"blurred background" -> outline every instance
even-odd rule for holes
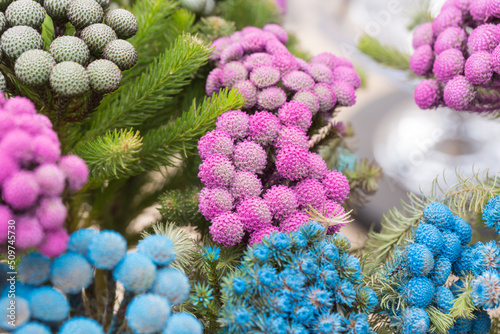
[[[410,55],[412,51],[412,33],[409,29],[419,15],[437,16],[444,1],[384,0],[288,0],[285,18],[285,28],[296,35],[302,48],[313,55],[323,52],[330,52],[350,59],[361,72],[366,88],[358,90],[356,106],[344,109],[338,117],[351,123],[355,134],[354,141],[349,144],[356,146],[359,157],[374,159],[383,168],[384,178],[380,183],[380,188],[365,207],[358,210],[357,222],[344,228],[343,232],[362,242],[363,236],[371,224],[377,225],[381,221],[382,214],[405,198],[407,192],[419,192],[421,187],[425,190],[438,175],[450,184],[454,183],[456,167],[466,174],[471,174],[472,168],[483,169],[498,166],[500,162],[500,152],[495,145],[500,136],[500,126],[495,122],[490,122],[482,116],[453,112],[445,108],[429,111],[420,110],[414,103],[413,90],[419,80],[415,80],[406,72],[387,68],[379,65],[357,49],[358,40],[365,34],[375,38],[385,45],[391,45]]]

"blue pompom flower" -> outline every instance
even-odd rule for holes
[[[99,231],[92,229],[86,228],[88,229],[82,229],[78,230],[71,234],[67,246],[68,251],[72,251],[73,252],[78,253],[86,257],[88,253],[88,247],[92,239],[99,234]]]
[[[343,318],[341,314],[335,313],[324,313],[318,317],[317,321],[313,326],[315,333],[328,334],[332,333],[336,334],[338,333],[342,333],[345,328],[343,324]]]
[[[358,291],[357,299],[360,309],[364,312],[368,314],[372,313],[377,305],[378,303],[378,298],[375,292],[371,289],[367,287],[361,287]]]
[[[128,253],[116,267],[113,272],[113,276],[115,280],[121,282],[124,286],[126,290],[137,293],[144,292],[150,288],[155,280],[156,274],[156,267],[150,258],[147,256],[137,252]]]
[[[467,245],[470,241],[472,237],[472,230],[470,226],[465,220],[458,216],[455,216],[455,223],[453,228],[452,229],[459,237],[462,246],[463,246]]]
[[[158,271],[152,290],[155,293],[165,297],[173,305],[177,305],[181,303],[186,300],[189,294],[190,290],[190,286],[188,277],[182,272],[176,269],[172,268],[166,268]]]
[[[88,246],[88,259],[99,269],[110,270],[114,268],[122,259],[125,256],[127,248],[127,243],[124,237],[117,232],[105,230],[93,237]]]
[[[168,237],[161,235],[151,235],[138,242],[138,246],[137,244],[138,252],[150,257],[153,262],[158,265],[167,265],[175,260],[175,256],[174,245]]]
[[[434,285],[430,279],[425,277],[415,277],[410,279],[405,287],[405,297],[409,305],[421,308],[427,307],[432,301],[434,297],[435,289]]]
[[[487,203],[484,208],[482,217],[486,226],[489,228],[495,228],[498,234],[500,231],[500,194],[495,197],[490,199]]]
[[[170,315],[171,309],[169,302],[163,297],[155,294],[151,294],[147,294],[139,295],[133,298],[127,309],[126,316],[127,324],[135,333],[148,334],[159,332],[163,329]]]
[[[430,273],[434,267],[434,257],[429,248],[422,244],[414,243],[416,244],[410,244],[407,248],[407,258],[408,268],[413,275],[420,276],[424,276]]]
[[[168,320],[165,328],[162,334],[203,334],[203,328],[201,322],[192,315],[184,312],[180,312],[172,315]]]
[[[444,242],[443,247],[441,254],[442,256],[446,257],[452,262],[456,261],[459,257],[462,249],[462,247],[460,243],[460,240],[457,234],[452,232],[444,232],[443,234],[443,238]]]
[[[347,334],[370,334],[371,330],[368,322],[368,318],[366,314],[360,313],[351,313],[348,319],[346,319],[345,323],[345,327],[347,331]]]
[[[12,330],[21,326],[28,322],[30,318],[30,311],[29,304],[27,300],[21,297],[10,298],[8,297],[4,297],[0,299],[0,328],[7,330]],[[14,321],[15,325],[16,326],[12,326],[11,321]],[[14,304],[11,302],[13,300]]]
[[[452,213],[449,208],[445,205],[439,202],[435,202],[428,205],[424,210],[423,215],[424,213],[424,218],[426,222],[435,226],[441,230],[450,230],[454,225],[454,217]]]
[[[471,330],[472,328],[471,333],[474,334],[488,334],[490,330],[491,326],[491,319],[489,314],[485,311],[477,311],[473,314],[477,317],[472,321]]]
[[[20,281],[18,280],[14,282],[15,290],[12,289],[12,292],[11,291],[11,285],[6,285],[2,291],[2,296],[6,296],[10,293],[15,292],[16,297],[22,297],[27,299],[29,295],[37,286],[28,284],[24,284]]]
[[[38,253],[31,253],[22,258],[19,264],[18,269],[20,280],[23,284],[40,285],[44,283],[49,279],[51,262],[49,258],[42,255]]]
[[[436,288],[435,297],[435,302],[437,306],[442,312],[447,313],[449,312],[453,305],[453,301],[455,298],[453,294],[450,289],[444,286],[443,286]]]
[[[68,317],[70,308],[69,303],[65,296],[60,292],[51,287],[41,287],[32,291],[32,292],[29,296],[29,303],[32,317],[41,321],[54,322],[62,321]]]
[[[13,334],[52,334],[49,327],[45,325],[38,322],[29,322],[24,325],[13,332]]]
[[[472,288],[471,295],[475,306],[482,307],[486,309],[490,309],[498,307],[500,303],[500,277],[496,271],[489,270],[485,272],[481,275],[474,279],[471,284]]]
[[[350,307],[354,302],[356,298],[356,292],[354,288],[354,286],[350,281],[346,280],[342,280],[340,284],[338,285],[336,289],[336,293],[337,301],[342,304],[344,304]]]
[[[441,233],[438,228],[433,225],[425,223],[420,223],[416,230],[415,235],[415,242],[427,246],[430,251],[434,254],[436,254],[441,251],[441,249],[443,246],[443,237]]]
[[[411,307],[405,310],[403,317],[403,334],[426,334],[429,328],[430,323],[429,322],[429,317],[427,313],[424,309],[415,307]]]
[[[500,268],[500,249],[497,244],[496,241],[492,240],[485,244],[478,242],[475,250],[476,255],[474,264],[479,274],[487,270],[494,270],[498,271]]]
[[[95,320],[83,317],[76,317],[68,320],[62,325],[58,334],[104,334],[104,332],[101,325]]]
[[[430,277],[435,285],[437,286],[441,286],[445,284],[451,272],[452,265],[448,258],[442,257],[438,257],[436,258],[434,268],[430,275]]]
[[[81,292],[81,290],[86,288],[93,282],[93,270],[91,265],[81,254],[70,252],[63,254],[54,260],[51,269],[50,276],[53,286],[68,294],[75,294]]]

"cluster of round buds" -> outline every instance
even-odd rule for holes
[[[39,2],[32,0],[9,1],[4,13],[0,13],[0,28],[0,44],[3,52],[13,65],[16,77],[24,84],[34,87],[39,87],[49,84],[52,90],[61,97],[69,97],[80,96],[90,89],[99,94],[109,93],[119,88],[122,77],[121,71],[127,70],[134,66],[138,57],[136,50],[126,39],[134,36],[138,29],[138,22],[132,13],[124,9],[108,10],[109,1],[83,0],[48,0],[43,2],[43,6]],[[56,27],[64,27],[69,21],[76,29],[76,36],[56,36],[47,51],[43,51],[43,42],[40,30],[46,14],[51,17]]]
[[[486,112],[498,110],[500,106],[500,100],[497,93],[500,82],[500,35],[496,26],[500,21],[500,6],[497,0],[466,1],[456,0],[448,0],[443,6],[439,15],[431,22],[422,24],[414,31],[413,40],[414,52],[410,59],[410,68],[418,75],[426,78],[415,89],[415,101],[420,108],[427,109],[445,106],[458,111],[468,110],[478,112]]]
[[[103,328],[96,320],[80,317],[72,317],[69,300],[80,294],[93,283],[96,269],[112,271],[114,279],[122,284],[132,297],[128,305],[125,317],[129,328],[136,334],[189,332],[195,334],[202,334],[202,325],[197,319],[184,313],[171,314],[171,307],[181,303],[188,297],[190,286],[187,276],[182,272],[169,266],[175,258],[174,245],[168,237],[161,235],[151,235],[138,242],[137,251],[127,253],[127,242],[119,233],[112,231],[98,231],[90,229],[81,229],[72,234],[68,243],[68,251],[52,260],[39,253],[31,253],[21,259],[18,268],[20,281],[15,282],[17,311],[15,328],[7,321],[8,307],[2,307],[0,325],[0,329],[11,330],[15,329],[15,333],[52,333],[49,326],[53,329],[61,323],[58,333],[63,334],[85,333],[90,334],[104,334]],[[9,305],[8,293],[10,288],[8,285],[0,294],[0,305]],[[96,315],[96,319],[102,320],[101,315]],[[104,321],[110,324],[111,318]]]
[[[403,334],[418,333],[427,333],[431,325],[430,317],[425,309],[431,305],[444,313],[449,313],[455,300],[464,291],[462,278],[472,274],[479,277],[472,281],[472,294],[474,302],[478,308],[475,319],[458,319],[449,333],[480,333],[485,334],[489,332],[491,321],[486,309],[498,306],[500,284],[500,278],[497,271],[500,260],[500,250],[495,241],[485,244],[480,242],[473,245],[468,245],[472,236],[472,230],[468,223],[459,216],[455,216],[446,205],[437,202],[429,204],[424,210],[423,216],[407,245],[400,251],[398,263],[388,275],[396,274],[400,277],[399,283],[404,282],[401,297],[408,307],[402,314],[402,330]],[[497,286],[491,289],[488,280],[494,270],[498,279]],[[459,277],[458,281],[450,285],[454,277]],[[489,292],[497,297],[487,296]],[[482,294],[481,298],[477,298],[477,294]]]
[[[317,222],[311,221],[292,233],[279,232],[263,238],[262,242],[248,247],[240,265],[238,272],[225,278],[222,287],[224,305],[220,314],[220,321],[226,333],[253,333],[265,328],[265,333],[347,333],[368,334],[372,332],[368,322],[368,314],[373,312],[378,303],[377,295],[373,290],[360,284],[362,278],[359,259],[349,254],[350,243],[342,234],[326,235],[324,227]]]
[[[308,132],[314,117],[331,112],[336,105],[353,105],[355,98],[354,91],[359,85],[359,78],[348,60],[324,53],[313,58],[309,64],[290,54],[284,45],[289,37],[281,26],[270,24],[261,29],[249,27],[214,42],[215,50],[212,56],[218,66],[208,76],[206,86],[208,95],[218,92],[223,86],[238,89],[245,97],[245,104],[242,110],[227,111],[218,118],[215,130],[208,133],[199,140],[198,150],[203,162],[200,166],[199,178],[206,187],[199,193],[199,210],[212,224],[209,231],[216,242],[229,246],[248,240],[251,245],[275,230],[292,231],[309,220],[309,212],[316,210],[327,219],[344,215],[342,205],[350,190],[348,182],[342,172],[328,171],[325,162],[318,154],[310,152]],[[329,228],[329,233],[337,232],[341,225]]]
[[[75,155],[61,156],[60,143],[49,119],[45,115],[37,114],[33,105],[28,99],[21,97],[6,99],[0,95],[0,245],[11,244],[15,238],[15,247],[19,249],[37,249],[46,256],[53,257],[65,251],[68,238],[64,225],[67,215],[67,208],[63,201],[63,194],[78,191],[86,184],[89,171],[84,161]]]

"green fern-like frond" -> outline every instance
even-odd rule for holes
[[[431,325],[429,329],[429,333],[443,334],[447,334],[450,328],[452,328],[454,323],[454,319],[452,315],[448,313],[444,313],[435,307],[433,306],[428,306],[425,310],[429,316],[430,321]]]
[[[412,73],[409,67],[409,63],[410,55],[407,53],[401,51],[395,47],[386,45],[382,45],[377,39],[368,35],[363,35],[360,39],[358,43],[358,49],[362,52],[370,57],[378,63],[385,66],[395,69],[409,71],[407,72]]]
[[[145,231],[142,232],[142,237],[144,238],[151,234],[156,234],[163,235],[169,238],[174,245],[174,249],[176,256],[174,262],[170,266],[180,269],[187,273],[191,270],[192,262],[192,254],[195,250],[197,246],[195,241],[189,233],[177,227],[175,223],[168,222],[166,223],[157,223],[152,225],[152,233]]]
[[[89,169],[92,178],[101,181],[111,175],[116,176],[126,174],[129,170],[131,165],[139,159],[136,156],[142,146],[142,138],[139,133],[132,130],[116,130],[107,133],[90,142],[80,147],[75,153],[85,160]]]
[[[86,140],[92,139],[96,136],[101,135],[109,129],[134,127],[138,126],[151,117],[164,110],[166,105],[191,81],[193,73],[206,63],[211,50],[197,38],[189,35],[183,35],[178,38],[169,50],[162,54],[148,66],[146,71],[139,77],[122,85],[118,92],[120,98],[114,100],[109,106],[106,102],[106,96],[103,103],[94,117],[91,127],[84,136]]]
[[[472,289],[471,285],[471,281],[473,278],[472,274],[462,279],[464,286],[463,288],[459,287],[461,292],[458,296],[458,298],[454,300],[453,305],[450,311],[450,313],[455,319],[458,318],[474,319],[475,315],[472,313],[477,309],[474,305],[473,300],[471,294]]]

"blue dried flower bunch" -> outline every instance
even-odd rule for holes
[[[470,245],[472,230],[468,223],[459,216],[454,216],[451,210],[444,204],[436,202],[426,206],[421,220],[413,232],[413,236],[405,245],[394,252],[393,260],[387,263],[381,276],[382,284],[377,285],[382,288],[377,293],[391,290],[396,292],[394,298],[387,298],[381,304],[380,314],[391,317],[391,326],[405,334],[424,334],[435,328],[447,328],[446,333],[466,333],[487,334],[491,326],[491,320],[487,310],[498,307],[500,303],[500,250],[495,240],[484,244],[480,242]],[[497,207],[499,196],[490,200],[483,211],[483,218],[488,227],[495,227],[500,216]]]
[[[361,284],[362,277],[359,259],[348,254],[350,243],[342,234],[325,235],[325,229],[317,222],[311,221],[292,233],[274,233],[248,248],[238,270],[225,278],[222,287],[222,297],[225,302],[220,319],[226,333],[268,333],[272,334],[299,333],[348,333],[367,334],[372,332],[368,323],[368,314],[374,310],[378,302],[375,292]]]
[[[188,298],[190,290],[189,278],[182,272],[171,266],[176,256],[173,244],[169,238],[163,235],[150,235],[141,240],[137,246],[137,251],[127,252],[127,243],[123,236],[116,232],[107,230],[99,232],[91,229],[81,229],[72,234],[69,240],[67,252],[52,260],[38,253],[31,253],[23,258],[18,266],[19,281],[15,282],[15,289],[9,285],[3,289],[0,301],[3,315],[0,320],[0,329],[14,332],[15,334],[50,333],[55,329],[61,334],[81,334],[130,333],[140,334],[155,333],[173,334],[182,333],[202,334],[203,330],[200,321],[188,313],[172,313],[172,307],[180,304]],[[107,304],[96,310],[92,298],[97,284],[102,284],[103,279],[106,286]],[[125,288],[123,299],[117,311],[114,312],[117,281]],[[12,299],[16,302],[16,326],[9,325],[8,308]],[[11,290],[15,290],[15,300],[9,297]]]

